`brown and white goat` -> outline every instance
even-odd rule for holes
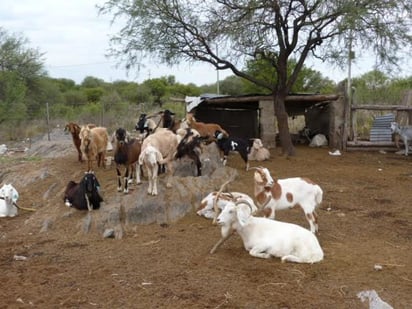
[[[317,217],[315,210],[322,202],[323,192],[319,185],[307,178],[298,177],[274,180],[270,174],[269,169],[262,167],[254,167],[254,196],[260,209],[263,209],[264,216],[275,220],[275,212],[279,210],[291,208],[295,206],[301,207],[305,214],[306,218],[310,225],[310,231],[315,234],[318,230]]]
[[[202,138],[207,142],[211,142],[215,141],[215,132],[218,131],[222,132],[222,133],[224,137],[228,137],[229,135],[219,124],[213,123],[211,123],[197,122],[192,113],[187,113],[186,117],[186,121],[190,128],[197,130]]]
[[[81,150],[83,154],[87,159],[88,163],[88,171],[93,171],[93,161],[97,161],[97,166],[100,167],[100,166],[104,167],[106,151],[108,147],[109,137],[106,127],[98,127],[90,128],[87,126],[82,126],[79,136],[81,140]]]

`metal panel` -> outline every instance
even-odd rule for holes
[[[395,116],[392,114],[388,114],[383,116],[378,116],[375,118],[370,131],[370,141],[373,142],[392,142],[392,135],[390,127],[390,123],[394,121],[395,121]]]

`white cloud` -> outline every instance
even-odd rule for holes
[[[48,0],[1,0],[0,5],[0,14],[1,26],[10,33],[19,33],[30,40],[30,47],[37,48],[44,53],[45,64],[50,76],[56,78],[69,78],[79,83],[87,76],[93,76],[109,82],[117,80],[130,80],[141,82],[150,77],[154,78],[169,75],[174,75],[177,81],[185,84],[194,83],[198,85],[214,83],[217,79],[216,69],[207,64],[198,64],[194,65],[184,64],[170,68],[159,64],[149,63],[137,73],[137,69],[128,73],[122,68],[116,68],[116,60],[104,56],[108,53],[110,35],[117,32],[116,25],[111,26],[109,16],[99,16],[96,5],[104,3],[108,0],[72,0],[68,1]],[[338,69],[334,69],[327,65],[313,64],[312,68],[320,71],[325,75],[336,81],[346,78],[347,72]],[[362,58],[353,66],[353,77],[372,70],[374,63]],[[233,74],[227,70],[219,73],[220,80]],[[406,68],[411,67],[411,63],[409,59]]]

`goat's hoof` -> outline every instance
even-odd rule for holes
[[[118,187],[117,190],[118,192],[122,192],[122,188]]]

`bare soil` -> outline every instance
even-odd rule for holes
[[[260,164],[269,168],[274,176],[280,178],[303,176],[311,178],[322,186],[325,200],[318,211],[320,232],[318,237],[326,255],[323,261],[314,265],[281,263],[279,259],[260,259],[252,257],[244,249],[240,238],[236,234],[211,256],[208,252],[220,237],[220,229],[205,218],[197,216],[194,211],[176,223],[141,225],[128,229],[121,239],[104,239],[100,233],[83,233],[78,224],[87,213],[79,211],[69,213],[62,200],[63,189],[69,180],[79,179],[87,165],[79,163],[73,146],[69,144],[63,156],[28,158],[21,154],[11,159],[0,160],[0,180],[7,181],[12,176],[20,194],[19,206],[35,208],[37,212],[21,211],[17,217],[0,219],[0,263],[1,271],[0,308],[368,308],[368,304],[360,302],[357,292],[375,289],[381,298],[396,308],[412,308],[412,159],[392,153],[366,152],[348,152],[338,156],[330,156],[325,148],[317,149],[299,146],[295,157],[285,158],[272,151],[272,159]],[[229,157],[228,165],[239,170],[239,176],[228,188],[253,195],[253,173],[244,171],[244,164],[236,153]],[[117,196],[115,170],[113,166],[108,169],[98,169],[97,173],[106,197]],[[294,209],[277,212],[277,219],[309,227],[301,210]],[[51,216],[57,216],[59,220],[48,226],[47,219]]]

